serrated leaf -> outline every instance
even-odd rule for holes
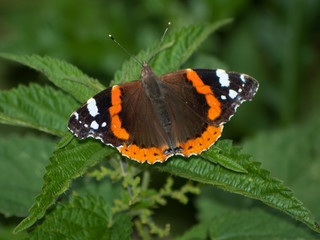
[[[170,29],[162,44],[163,50],[156,55],[154,62],[152,66],[156,74],[159,75],[179,69],[182,64],[187,60],[196,49],[208,36],[221,27],[231,22],[230,18],[213,23],[203,24],[199,24],[182,28],[176,30]],[[136,80],[140,79],[141,66],[135,62],[132,58],[123,64],[122,70],[115,72],[114,83],[117,84],[126,81]],[[157,50],[160,42],[156,42],[155,44],[144,51],[141,51],[136,57],[141,61],[148,61]]]
[[[6,53],[0,53],[0,57],[18,62],[36,70],[43,73],[52,82],[57,86],[67,92],[73,96],[82,103],[94,95],[98,92],[106,88],[96,80],[89,77],[73,65],[63,61],[46,56],[47,57],[42,57],[35,55],[30,56],[26,55],[22,55],[20,56],[12,54]]]
[[[260,164],[256,162],[252,162],[250,155],[241,154],[240,148],[231,146],[231,141],[220,141],[212,148],[217,147],[221,150],[221,154],[240,164],[248,173],[246,174],[234,172],[217,165],[215,165],[199,157],[194,156],[187,159],[186,158],[178,157],[161,165],[156,165],[159,170],[168,172],[168,173],[203,183],[215,185],[220,188],[227,191],[240,194],[252,198],[257,199],[268,205],[278,209],[286,213],[309,226],[311,228],[316,231],[320,231],[309,210],[305,208],[301,202],[293,196],[292,190],[284,186],[282,182],[274,178],[270,177],[269,172],[260,168]]]
[[[263,221],[265,231],[261,231],[262,234],[267,234],[272,229],[282,229],[282,231],[277,233],[283,236],[277,239],[291,239],[291,236],[301,237],[301,239],[308,239],[310,238],[301,236],[310,236],[313,240],[312,236],[316,236],[316,233],[312,233],[306,226],[299,223],[279,212],[264,205],[260,202],[240,195],[236,195],[219,189],[207,186],[201,189],[201,193],[196,200],[196,207],[198,211],[198,221],[200,222],[211,223],[213,219],[223,219],[232,214],[239,213],[240,218],[248,225],[245,226],[241,225],[237,231],[239,231],[239,237],[242,233],[240,228],[249,229],[256,223]],[[251,213],[253,215],[257,214],[259,218],[261,212],[263,213],[260,221],[256,221],[256,217],[251,217]],[[274,220],[267,222],[267,219],[271,218]],[[263,238],[261,234],[258,239]],[[247,235],[250,235],[249,230]],[[246,220],[243,219],[247,216]]]
[[[93,240],[100,239],[129,239],[132,230],[130,217],[124,214],[113,220],[111,218],[111,208],[102,198],[94,197],[91,194],[86,197],[75,196],[68,202],[58,204],[56,209],[46,216],[42,224],[36,227],[34,231],[31,232],[30,239],[62,239],[60,240],[67,239],[87,240],[91,239]]]
[[[43,183],[42,178],[45,172],[45,166],[49,163],[49,158],[53,151],[54,147],[54,141],[48,138],[29,135],[23,137],[14,135],[12,136],[0,136],[0,190],[0,212],[7,217],[14,216],[25,217],[28,213],[28,209],[34,201],[35,196],[41,192],[41,187]]]
[[[97,142],[88,140],[84,141],[80,144],[75,138],[66,147],[56,150],[50,160],[50,164],[46,168],[46,172],[44,176],[44,184],[42,188],[42,193],[36,197],[36,201],[29,210],[30,215],[26,218],[16,227],[15,232],[20,232],[34,224],[36,220],[40,219],[48,208],[55,203],[55,199],[69,188],[72,180],[82,175],[87,169],[100,161],[100,160],[114,151],[114,149]]]
[[[78,105],[76,101],[71,97],[60,91],[48,86],[43,87],[36,84],[30,84],[29,87],[21,85],[17,88],[6,91],[0,91],[0,122],[13,125],[30,127],[58,136],[63,136],[65,131],[67,130],[67,120],[71,114]]]
[[[201,154],[202,157],[216,164],[219,164],[224,167],[230,170],[232,170],[241,173],[247,173],[247,172],[241,165],[236,162],[232,161],[233,160],[223,155],[219,154],[219,150],[216,146],[215,148],[212,148],[208,151],[206,151]]]

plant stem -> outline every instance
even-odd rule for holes
[[[127,169],[127,165],[128,167],[127,163],[124,162],[123,158],[120,158],[120,164],[122,175],[125,177],[127,175],[126,171]],[[128,184],[127,189],[130,196],[130,199],[132,199],[132,191],[130,186]]]

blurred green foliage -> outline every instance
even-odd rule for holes
[[[112,79],[114,73],[128,57],[106,37],[111,32],[130,52],[135,53],[149,46],[155,41],[159,40],[167,22],[172,21],[172,28],[230,17],[234,18],[234,22],[208,41],[185,66],[192,67],[208,67],[213,68],[224,66],[231,70],[248,73],[258,79],[263,90],[259,92],[253,106],[246,106],[240,113],[239,120],[233,122],[227,135],[238,138],[243,135],[252,134],[259,129],[287,125],[295,121],[304,120],[316,107],[319,96],[316,90],[319,85],[320,76],[319,61],[319,27],[316,23],[320,21],[320,4],[319,0],[267,1],[238,0],[174,1],[154,1],[150,0],[136,1],[67,1],[63,0],[49,1],[28,1],[18,0],[14,1],[2,0],[0,4],[0,51],[16,53],[47,55],[71,62],[89,74],[100,79],[107,85]],[[0,87],[5,88],[13,87],[25,75],[33,81],[39,77],[22,67],[6,62],[1,62],[0,75]],[[212,59],[212,54],[220,60],[218,64]]]
[[[185,65],[185,67],[202,67],[215,68],[222,67],[233,71],[244,72],[256,78],[260,84],[260,88],[253,102],[242,106],[224,130],[223,138],[230,138],[240,142],[245,138],[250,137],[250,141],[246,142],[249,151],[260,154],[258,160],[269,166],[275,176],[282,177],[281,168],[273,161],[268,161],[286,158],[285,163],[289,166],[299,160],[303,163],[305,155],[290,162],[292,154],[282,154],[281,146],[269,146],[267,158],[264,146],[279,138],[285,142],[285,146],[301,146],[296,140],[292,145],[290,141],[301,137],[300,141],[308,145],[316,140],[308,134],[298,133],[306,121],[319,115],[320,90],[320,0],[267,0],[263,1],[245,0],[173,0],[156,1],[152,0],[130,1],[121,0],[99,1],[95,0],[89,1],[81,0],[77,1],[63,0],[48,1],[34,0],[25,1],[21,0],[0,0],[0,51],[21,54],[32,54],[47,55],[65,60],[77,66],[89,75],[97,78],[107,86],[112,79],[114,74],[129,57],[111,41],[106,36],[111,32],[121,44],[134,54],[159,40],[168,21],[172,21],[172,28],[186,26],[193,23],[210,22],[232,16],[234,21],[207,40]],[[21,83],[47,81],[36,72],[8,61],[0,60],[0,89],[9,89]],[[289,179],[287,185],[295,187],[313,211],[320,212],[315,200],[306,199],[312,197],[311,191],[316,191],[318,179],[312,169],[307,168],[313,181],[305,196],[303,190],[309,181],[296,182]],[[185,229],[196,221],[195,213],[190,212],[186,218],[179,218],[179,209],[174,208],[177,218],[175,229]],[[320,157],[311,148],[307,161],[319,163]],[[9,133],[8,126],[0,125],[0,136],[6,138]],[[173,216],[171,209],[160,209]],[[314,124],[306,130],[312,132],[312,127],[319,125]],[[293,138],[286,132],[294,131]],[[10,132],[19,131],[14,128],[10,128]],[[205,195],[200,195],[199,200],[203,199]],[[188,207],[195,208],[190,202]],[[299,171],[294,167],[297,176]],[[287,167],[284,171],[292,171]],[[159,182],[164,178],[159,176]],[[157,185],[156,178],[153,185]],[[272,133],[268,135],[270,128]]]

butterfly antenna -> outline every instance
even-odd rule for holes
[[[168,22],[168,23],[163,34],[158,46],[156,50],[153,54],[150,59],[150,65],[151,65],[153,61],[161,46],[164,39],[169,28],[171,24],[171,22]]]
[[[108,35],[111,40],[112,40],[125,52],[139,64],[142,65],[142,62],[139,60],[132,54],[125,49],[121,44],[116,41],[114,37],[110,34]]]

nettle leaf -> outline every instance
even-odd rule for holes
[[[258,209],[253,209],[250,211],[244,211],[230,212],[214,217],[209,221],[201,222],[189,230],[182,236],[174,240],[188,240],[195,239],[199,240],[212,239],[244,239],[248,240],[265,239],[275,240],[282,239],[318,239],[318,237],[313,233],[292,222],[288,221],[280,216]]]
[[[46,168],[46,172],[44,176],[44,184],[42,188],[42,193],[36,197],[36,201],[29,210],[30,215],[26,218],[16,227],[15,232],[20,232],[34,224],[36,220],[37,220],[43,216],[48,208],[55,203],[56,198],[68,189],[72,180],[84,174],[87,169],[101,161],[102,158],[114,152],[113,148],[105,146],[101,143],[95,141],[85,140],[80,143],[74,138],[70,143],[63,148],[56,150],[50,160],[50,164]],[[60,140],[64,142],[64,139]]]
[[[231,141],[223,140],[225,141],[220,141],[209,150],[206,154],[215,153],[213,149],[217,147],[221,151],[220,154],[240,164],[247,172],[247,174],[235,172],[215,164],[200,157],[194,156],[189,158],[175,157],[175,159],[168,161],[161,165],[156,165],[158,169],[165,172],[192,180],[208,184],[212,184],[222,189],[233,193],[237,193],[252,198],[257,199],[270,206],[278,209],[288,214],[294,218],[304,223],[314,230],[319,231],[318,225],[314,220],[309,210],[305,208],[301,202],[293,196],[292,190],[284,186],[280,180],[271,177],[268,171],[260,168],[260,164],[251,160],[252,156],[240,153],[241,149],[238,147],[233,147]]]
[[[11,135],[13,136],[0,137],[0,188],[0,212],[7,217],[14,216],[27,216],[29,207],[30,207],[34,200],[35,196],[41,192],[41,187],[43,183],[42,178],[45,172],[45,166],[49,163],[49,158],[54,148],[54,140],[48,138],[30,135],[22,137],[21,136]]]
[[[114,219],[112,219],[111,208],[102,198],[98,198],[91,195],[84,197],[76,196],[72,197],[70,201],[58,204],[56,209],[54,210],[46,216],[42,224],[38,226],[30,234],[30,239],[69,239],[86,240],[93,239],[91,240],[100,239],[129,239],[132,231],[131,219],[132,218],[124,214],[118,216]]]
[[[221,27],[231,22],[230,18],[213,23],[199,24],[178,29],[170,29],[162,44],[159,52],[156,56],[152,65],[153,68],[156,74],[159,75],[173,71],[178,70],[182,65],[208,36]],[[123,64],[122,70],[116,72],[114,79],[115,79],[114,83],[117,84],[121,82],[136,80],[140,79],[140,75],[141,67],[135,60],[131,58]],[[146,50],[140,52],[136,57],[141,61],[148,61],[158,49],[159,43],[158,41]]]
[[[47,57],[42,57],[35,55],[30,56],[26,55],[19,56],[17,55],[6,53],[0,53],[0,57],[18,62],[36,70],[42,73],[47,76],[50,81],[60,88],[64,90],[73,96],[81,102],[84,102],[91,97],[96,93],[104,89],[105,87],[95,79],[89,77],[81,71],[76,67],[66,62],[46,56]]]
[[[31,84],[28,86],[20,86],[14,89],[0,92],[0,122],[7,124],[34,128],[58,136],[63,136],[67,128],[67,121],[70,115],[79,104],[70,96],[61,91],[60,91],[48,86],[43,87],[36,84]]]

